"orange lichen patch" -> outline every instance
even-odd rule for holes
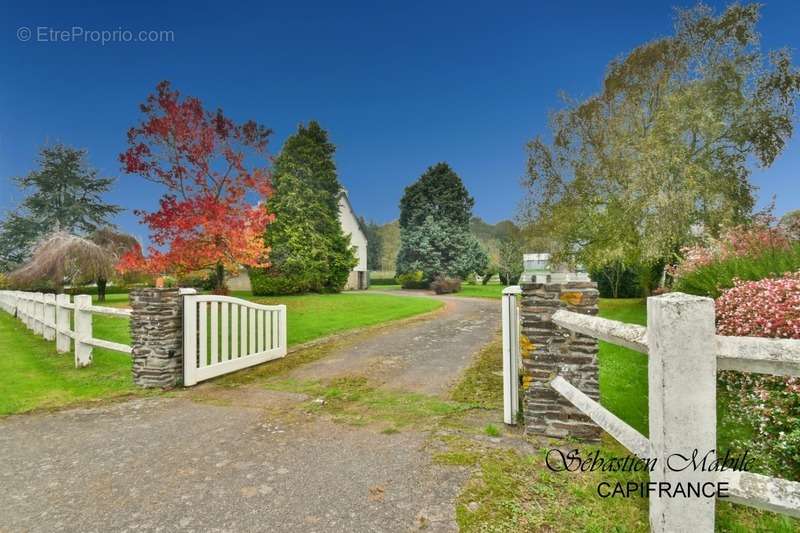
[[[520,353],[522,358],[526,359],[530,358],[533,352],[535,347],[533,343],[524,335],[520,335]]]
[[[580,305],[583,301],[583,292],[571,291],[569,292],[565,292],[560,295],[560,300],[571,305]]]

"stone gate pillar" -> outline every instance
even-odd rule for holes
[[[592,399],[599,401],[598,344],[596,339],[561,328],[552,322],[552,314],[559,309],[594,315],[598,310],[597,304],[598,294],[596,283],[591,282],[586,274],[555,274],[535,276],[533,282],[522,285],[521,315],[523,340],[523,381],[523,410],[526,433],[560,438],[573,437],[586,441],[599,441],[600,428],[548,385],[559,374]],[[525,345],[526,339],[532,345]]]
[[[141,387],[154,387],[169,388],[181,384],[183,379],[182,332],[182,300],[180,288],[145,288],[131,291],[130,300],[132,311],[130,324],[132,341],[133,375],[134,382]]]

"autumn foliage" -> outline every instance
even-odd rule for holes
[[[268,267],[268,250],[264,244],[264,231],[271,218],[260,203],[270,192],[270,177],[268,172],[266,151],[270,130],[251,121],[237,125],[220,110],[208,111],[196,97],[183,97],[164,80],[140,107],[144,117],[141,123],[128,131],[128,149],[119,156],[124,171],[163,185],[167,190],[160,200],[159,209],[154,212],[135,211],[150,230],[152,243],[145,256],[140,253],[128,253],[120,263],[121,270],[144,269],[152,273],[183,272],[214,267],[220,275],[225,270],[234,271],[241,265]],[[218,286],[222,288],[223,280],[219,275]]]

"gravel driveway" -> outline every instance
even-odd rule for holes
[[[307,397],[249,386],[228,391],[224,402],[194,401],[190,392],[58,412],[16,416],[0,419],[0,531],[296,531],[455,531],[454,501],[468,473],[460,469],[435,465],[426,449],[426,433],[412,430],[386,435],[373,428],[337,424],[297,408]],[[472,355],[493,337],[498,327],[499,303],[488,300],[444,298],[448,308],[426,320],[382,329],[346,348],[340,348],[324,359],[294,370],[295,377],[307,378],[359,373],[381,380],[384,386],[442,395],[469,362]]]

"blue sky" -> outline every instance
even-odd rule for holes
[[[236,120],[254,119],[275,130],[270,150],[274,153],[299,123],[315,119],[328,129],[336,146],[339,174],[357,212],[380,223],[396,218],[402,190],[434,162],[447,161],[458,171],[476,200],[475,213],[491,222],[512,217],[523,192],[518,183],[524,172],[526,141],[547,130],[548,113],[560,107],[559,91],[581,99],[598,91],[607,62],[643,42],[672,32],[672,7],[689,2],[308,2],[304,3],[232,2],[151,3],[21,2],[0,6],[0,150],[1,210],[10,209],[21,197],[11,188],[10,177],[30,171],[41,144],[58,141],[90,150],[90,162],[104,174],[119,177],[109,200],[127,208],[153,209],[162,191],[158,186],[120,172],[117,156],[125,147],[125,131],[139,120],[138,106],[161,79],[168,79],[182,92],[200,97],[209,107],[221,107]],[[17,31],[19,27],[97,30],[173,30],[175,42],[111,44],[19,41]],[[754,173],[761,206],[777,195],[777,214],[800,207],[797,170],[800,165],[800,138],[797,134],[772,168]],[[794,2],[767,1],[760,26],[764,48],[800,48],[800,10]],[[142,238],[145,233],[129,210],[116,221]]]

